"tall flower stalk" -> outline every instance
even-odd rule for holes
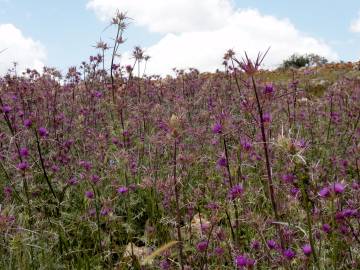
[[[255,76],[265,57],[269,49],[263,54],[259,53],[254,63],[245,52],[245,58],[241,62],[235,58],[234,59],[239,65],[242,70],[251,78],[252,88],[256,101],[257,110],[260,121],[260,126],[264,157],[265,155],[265,161],[268,183],[268,187],[270,199],[274,215],[276,221],[280,221],[277,203],[275,195],[274,185],[272,175],[271,164],[269,154],[269,149],[268,142],[265,129],[265,124],[264,117],[263,106],[260,100],[258,91],[257,86],[255,80]],[[286,248],[284,238],[279,225],[276,225],[278,233],[280,237],[281,245],[282,249]]]
[[[183,243],[181,229],[181,223],[182,219],[180,207],[180,189],[179,182],[177,178],[177,146],[178,148],[177,141],[179,136],[180,128],[180,122],[177,116],[173,114],[170,120],[170,126],[172,130],[171,130],[174,143],[173,146],[173,180],[175,197],[176,217],[176,224],[177,236],[179,244],[178,246],[179,250],[179,256],[180,266],[182,270],[184,269],[184,264]]]

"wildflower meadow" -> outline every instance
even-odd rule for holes
[[[212,73],[200,73],[197,69],[174,70],[174,76],[164,77],[146,74],[146,63],[152,59],[138,46],[133,51],[133,65],[122,65],[117,56],[121,51],[128,20],[125,14],[119,12],[110,23],[117,33],[111,43],[99,42],[96,47],[98,53],[63,75],[54,68],[46,68],[41,72],[29,69],[23,72],[10,72],[0,78],[0,269],[286,269],[360,269],[360,72],[357,63],[333,63],[296,68],[279,68],[271,71],[262,69],[262,62],[273,52],[264,50],[256,58],[230,50],[224,53],[222,69]]]

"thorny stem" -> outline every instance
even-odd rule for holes
[[[226,162],[226,166],[228,174],[230,186],[230,188],[233,188],[232,176],[231,174],[230,167],[230,163],[228,151],[227,144],[225,137],[223,135],[223,142],[225,154]],[[239,231],[239,213],[237,204],[235,200],[234,199],[233,204],[235,213],[235,217],[236,235],[236,240],[240,240],[238,239],[239,235],[238,233]]]
[[[211,228],[208,234],[207,240],[207,244],[204,255],[204,261],[205,259],[204,265],[204,269],[207,270],[208,270],[208,255],[207,257],[208,252],[208,248],[209,244],[215,224],[212,224]]]
[[[234,76],[236,84],[240,97],[241,97],[242,93],[241,92],[241,88],[239,84],[239,82],[237,76],[236,70],[235,68],[233,59],[231,57],[231,61],[234,72]]]
[[[121,27],[119,25],[118,27],[116,37],[114,45],[111,59],[110,74],[111,79],[112,97],[114,103],[115,101],[115,87],[114,82],[113,69],[114,61],[119,44],[118,39],[119,41],[119,37],[123,36],[122,35]]]
[[[309,239],[312,251],[312,255],[316,266],[318,270],[320,270],[320,266],[318,258],[316,252],[315,245],[312,233],[312,227],[311,214],[311,210],[309,206],[310,201],[305,181],[303,181],[302,180],[301,185],[302,194],[304,198],[304,204],[306,213],[307,227],[308,227]]]
[[[179,254],[180,264],[181,270],[185,269],[184,268],[184,264],[183,245],[181,231],[181,217],[179,201],[180,200],[179,187],[176,174],[177,164],[176,157],[177,159],[177,140],[175,137],[174,141],[174,145],[173,166],[173,176],[175,193],[176,205],[176,210],[177,220],[176,224],[177,230],[177,235],[179,243]]]
[[[230,216],[227,209],[225,209],[225,213],[228,221],[229,223],[231,233],[233,241],[235,242],[235,233],[232,225]]]
[[[48,176],[46,171],[42,154],[39,138],[37,134],[36,130],[34,130],[35,136],[36,138],[37,148],[40,160],[41,165],[45,179],[50,190],[55,199],[58,200],[57,196],[53,188],[50,180]]]
[[[269,156],[269,152],[266,135],[265,130],[265,126],[263,116],[263,112],[260,101],[258,96],[256,83],[255,82],[254,76],[251,76],[253,88],[256,99],[257,107],[260,118],[260,125],[263,144],[263,149],[265,157],[267,174],[268,180],[268,185],[270,196],[270,198],[275,218],[278,222],[280,220],[277,207],[273,182],[270,161]],[[280,228],[279,225],[276,225],[280,237],[282,250],[286,247],[285,246],[284,239]]]
[[[4,173],[6,178],[7,178],[9,183],[12,187],[15,195],[15,197],[19,202],[23,202],[23,200],[20,195],[16,189],[16,187],[14,183],[12,183],[12,181],[4,166],[0,160],[0,165],[2,170],[3,170]]]

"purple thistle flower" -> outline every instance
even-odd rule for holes
[[[204,241],[200,241],[196,246],[196,247],[199,252],[203,252],[206,251],[206,250],[208,246],[208,242],[205,240]]]
[[[120,195],[121,194],[126,194],[128,192],[128,188],[124,186],[120,187],[117,189],[117,191]]]
[[[27,161],[22,161],[24,162],[20,162],[17,166],[17,170],[18,169],[22,171],[24,171],[29,168],[29,165]]]
[[[96,98],[101,98],[102,97],[102,93],[100,91],[96,91],[95,90],[94,95]]]
[[[272,120],[270,113],[267,112],[263,114],[263,119],[264,123],[268,123],[271,122],[271,118]]]
[[[307,145],[306,141],[303,139],[298,140],[300,141],[296,141],[296,145],[301,148],[305,148]]]
[[[288,260],[292,260],[296,255],[295,251],[293,251],[293,250],[289,248],[283,251],[283,253],[284,257],[288,259]]]
[[[335,194],[340,194],[344,192],[345,188],[345,187],[342,183],[336,182],[338,183],[334,183],[334,187],[333,187]]]
[[[221,134],[222,132],[222,126],[218,121],[217,124],[216,122],[212,128],[212,132],[216,134]]]
[[[10,197],[11,197],[12,192],[12,188],[9,186],[5,186],[3,190],[5,197],[9,198]]]
[[[264,94],[273,94],[274,92],[274,86],[271,84],[266,84],[265,88],[264,89]]]
[[[2,108],[2,112],[6,114],[10,113],[11,109],[12,108],[8,105],[4,105]]]
[[[324,187],[318,192],[320,193],[318,193],[320,197],[324,198],[329,197],[330,193],[330,191],[329,187]]]
[[[29,153],[27,148],[23,147],[25,148],[21,148],[19,152],[20,152],[20,156],[25,158],[28,157]]]
[[[242,184],[238,184],[234,186],[230,189],[229,193],[229,197],[231,200],[235,200],[235,199],[240,197],[242,194],[244,190]]]
[[[237,255],[235,259],[235,263],[237,267],[238,268],[242,268],[246,266],[247,264],[247,260],[246,256],[242,255],[238,255],[238,257]]]
[[[270,239],[272,240],[268,240],[267,243],[268,247],[271,249],[276,249],[277,248],[277,244],[274,240]]]
[[[76,177],[73,177],[69,179],[68,182],[69,185],[77,185],[78,183],[78,181]]]
[[[55,173],[59,171],[60,170],[59,166],[58,166],[54,164],[54,165],[51,166],[51,170]]]
[[[346,217],[356,217],[358,213],[357,209],[351,209],[347,208],[345,209],[344,209],[340,212],[342,212],[342,216],[345,218]]]
[[[302,248],[302,252],[303,250],[304,255],[308,256],[312,253],[312,249],[310,244],[305,244]]]
[[[253,242],[252,240],[250,247],[251,245],[251,248],[255,250],[259,250],[260,248],[260,242],[258,240],[254,240]]]
[[[26,128],[30,128],[32,124],[32,121],[29,119],[25,119],[24,121],[24,125]]]
[[[83,167],[86,171],[90,171],[92,167],[92,166],[91,162],[87,161],[85,161],[81,160],[79,163],[79,165]]]
[[[40,127],[38,131],[40,136],[43,137],[47,137],[48,136],[48,132],[46,128],[44,127]]]
[[[102,216],[106,216],[111,212],[111,208],[107,207],[105,207],[101,209],[100,213]]]
[[[217,165],[221,167],[226,167],[227,165],[227,161],[225,157],[223,156],[219,158],[217,162]]]
[[[169,260],[167,259],[165,259],[161,261],[160,264],[160,269],[163,270],[169,270],[171,265]]]
[[[97,175],[92,175],[91,180],[94,184],[96,184],[100,181],[100,177]]]
[[[252,145],[249,141],[245,140],[242,140],[241,143],[242,147],[245,151],[249,151],[252,147]]]
[[[300,191],[300,189],[295,187],[292,187],[290,190],[290,191],[293,196],[297,196],[297,195]]]
[[[282,175],[281,179],[282,177],[282,180],[286,183],[293,183],[295,179],[295,176],[293,174],[289,173],[290,174],[286,174]]]
[[[340,230],[339,228],[341,234],[345,235],[349,234],[350,230],[349,227],[343,224],[343,225],[340,226]]]
[[[324,225],[323,223],[322,229],[325,233],[329,233],[331,230],[331,226],[330,225],[325,223]]]
[[[221,247],[217,247],[214,249],[214,253],[218,256],[222,256],[224,253],[224,249]]]
[[[93,191],[87,191],[86,190],[85,195],[88,199],[93,199],[94,198],[94,194]]]

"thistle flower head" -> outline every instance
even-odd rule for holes
[[[223,154],[217,161],[217,166],[222,167],[226,167],[227,165],[227,161],[225,156]]]
[[[11,109],[12,108],[8,105],[4,105],[3,107],[2,105],[1,111],[6,114],[10,113]]]
[[[21,162],[16,166],[18,170],[24,171],[28,169],[29,167],[29,165],[27,161],[22,161],[24,162]]]
[[[271,122],[272,119],[270,113],[266,112],[267,113],[264,113],[262,118],[263,118],[264,123],[268,123]]]
[[[289,260],[290,260],[294,259],[296,255],[295,251],[294,251],[290,248],[286,249],[283,251],[283,253],[284,257]]]
[[[197,243],[196,247],[199,252],[203,252],[206,251],[206,250],[208,246],[208,242],[206,240],[202,240],[204,241],[199,241],[201,242]]]
[[[101,41],[97,42],[96,46],[94,46],[98,49],[107,50],[109,49],[109,46],[107,45],[108,44],[100,40]]]
[[[92,175],[91,177],[91,181],[95,184],[96,184],[100,181],[100,177],[97,175]]]
[[[238,268],[241,268],[246,266],[247,264],[247,257],[244,255],[240,255],[235,258],[235,263]]]
[[[235,58],[233,58],[238,64],[243,71],[249,76],[253,76],[259,69],[262,63],[270,48],[263,54],[260,52],[259,52],[255,61],[251,60],[248,56],[246,52],[245,53],[245,58],[242,59],[242,61],[240,61]]]
[[[32,124],[32,121],[29,119],[25,119],[24,121],[24,125],[26,128],[30,128]]]
[[[224,253],[225,252],[223,248],[221,247],[215,247],[214,252],[217,256],[222,256]]]
[[[264,88],[264,94],[273,94],[274,92],[274,88],[273,84],[266,84]]]
[[[28,149],[26,147],[22,147],[24,148],[21,148],[19,152],[20,152],[20,156],[25,158],[28,157],[29,153]]]
[[[329,197],[331,192],[331,191],[329,187],[324,187],[318,192],[320,193],[318,193],[320,197],[325,198]]]
[[[212,132],[216,134],[221,134],[222,132],[222,125],[218,122],[217,122],[213,125],[212,130]]]
[[[120,186],[117,190],[118,194],[122,194],[120,195],[125,194],[130,190],[126,187],[124,186],[123,186],[121,188]]]
[[[277,247],[277,243],[273,240],[272,239],[267,241],[267,246],[271,249],[276,249]]]
[[[312,253],[312,249],[310,244],[305,244],[302,248],[302,252],[303,250],[304,255],[308,256]]]
[[[47,137],[48,136],[48,132],[46,128],[44,127],[40,127],[38,130],[40,137]]]
[[[345,188],[345,187],[342,183],[338,182],[336,184],[335,182],[333,187],[335,194],[340,194],[344,192]]]
[[[132,54],[135,59],[139,61],[140,61],[144,59],[144,51],[140,48],[142,47],[136,46],[133,51]]]
[[[173,114],[170,119],[169,124],[170,130],[171,128],[172,136],[174,137],[178,137],[180,129],[180,121],[178,117],[174,114]]]
[[[93,199],[94,197],[94,192],[92,191],[87,191],[86,190],[85,195],[88,199]]]
[[[238,184],[234,186],[230,189],[229,194],[229,198],[232,200],[234,200],[240,197],[242,194],[244,190],[242,184]]]
[[[252,268],[254,265],[256,261],[254,259],[247,257],[249,256],[243,255],[237,255],[235,259],[235,264],[238,269],[244,269],[246,267]]]
[[[322,229],[325,233],[329,233],[331,230],[331,226],[328,224],[326,223],[322,225]]]
[[[260,242],[258,240],[254,240],[250,243],[252,244],[250,245],[252,249],[257,250],[259,250],[261,245],[260,246]]]

